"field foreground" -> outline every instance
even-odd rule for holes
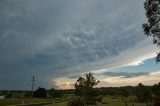
[[[67,99],[65,98],[61,98],[47,99],[32,98],[19,99],[13,98],[8,99],[0,100],[0,106],[9,106],[9,105],[13,106],[18,105],[28,104],[32,104],[47,103],[52,103],[53,101],[58,102],[64,101]]]
[[[13,105],[11,106],[15,105],[24,104],[44,103],[46,102],[47,103],[53,103],[53,101],[58,102],[60,103],[56,103],[48,105],[49,106],[67,106],[67,102],[63,102],[67,99],[66,98],[62,98],[48,99],[43,99],[31,98],[29,99],[11,99],[1,100],[0,102],[0,106],[4,106]],[[134,96],[130,96],[126,98],[123,99],[121,96],[105,96],[102,98],[102,102],[101,103],[97,103],[97,106],[146,106],[146,103],[139,103],[135,101],[135,97]],[[126,104],[128,105],[125,105]]]
[[[114,96],[105,96],[104,98],[103,96],[102,103],[97,103],[97,106],[125,106],[125,102],[125,100],[127,105],[126,106],[146,106],[146,103],[141,103],[135,102],[135,97],[133,96],[128,97],[123,100],[122,97],[118,96],[120,97]],[[49,106],[67,106],[67,102],[62,102],[64,103],[60,103],[48,105]]]

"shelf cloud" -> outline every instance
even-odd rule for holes
[[[97,0],[50,0],[12,0],[14,1],[6,0],[1,0],[0,3],[0,65],[0,75],[1,89],[19,89],[17,88],[26,89],[30,89],[30,77],[34,74],[37,78],[37,86],[44,86],[48,88],[53,87],[53,80],[64,77],[67,77],[74,73],[75,74],[80,75],[84,73],[94,71],[97,73],[102,73],[102,68],[104,73],[104,71],[116,68],[134,66],[145,64],[144,61],[155,57],[156,49],[152,44],[152,40],[144,35],[141,25],[146,21],[143,6],[144,0]],[[9,79],[5,82],[9,84],[3,84],[4,79]],[[110,72],[109,74],[120,74],[122,73],[114,73]],[[139,74],[130,73],[134,76]],[[126,72],[122,74],[128,74],[130,72]],[[57,86],[58,81],[56,81]]]

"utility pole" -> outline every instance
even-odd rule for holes
[[[32,98],[33,96],[34,86],[35,80],[35,76],[33,76],[32,79]]]

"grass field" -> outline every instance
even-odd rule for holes
[[[11,98],[13,99],[8,99],[0,100],[0,106],[12,105],[21,104],[25,104],[38,103],[50,102],[57,101],[63,101],[67,99],[65,98],[58,98],[50,99],[46,99],[32,98],[21,99],[17,99]]]
[[[126,101],[127,105],[128,106],[146,106],[146,104],[144,103],[137,103],[135,102],[135,98],[134,96],[130,96],[126,98],[122,99],[122,97],[120,96],[106,96],[102,98],[102,102],[97,104],[99,105],[97,106],[125,106],[125,102],[123,101]],[[38,103],[50,102],[57,101],[62,101],[66,100],[66,98],[62,98],[48,99],[43,99],[33,98],[29,98],[27,99],[5,99],[0,101],[0,106],[11,105],[19,104],[23,104]],[[63,102],[61,103],[57,103],[49,105],[47,106],[67,106],[67,102]]]
[[[67,103],[65,102],[61,103],[60,103],[48,105],[49,106],[67,106]]]
[[[117,97],[109,96],[105,96],[107,97],[103,97],[102,102],[103,103],[99,106],[125,106],[125,100],[127,104],[127,106],[146,106],[146,104],[142,103],[136,103],[135,101],[135,97],[134,96],[130,96],[124,99],[121,98],[123,97],[118,96],[120,97],[116,96]]]
[[[135,100],[135,97],[133,96],[128,97],[123,100],[122,97],[118,96],[120,97],[116,96],[105,96],[104,98],[103,96],[102,103],[98,103],[98,106],[125,106],[124,100],[128,101],[127,102],[127,106],[146,106],[146,104],[144,103],[137,103],[133,100]],[[64,102],[62,103],[47,105],[50,106],[68,106],[66,104],[68,103]]]

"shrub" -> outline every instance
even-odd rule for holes
[[[97,96],[95,100],[95,101],[102,102],[102,96]]]
[[[84,98],[82,97],[74,97],[70,99],[67,105],[68,106],[85,106],[86,103]]]
[[[46,89],[44,88],[39,87],[34,93],[34,97],[41,98],[45,98],[47,93]]]
[[[160,96],[156,96],[154,99],[154,106],[160,106]]]

